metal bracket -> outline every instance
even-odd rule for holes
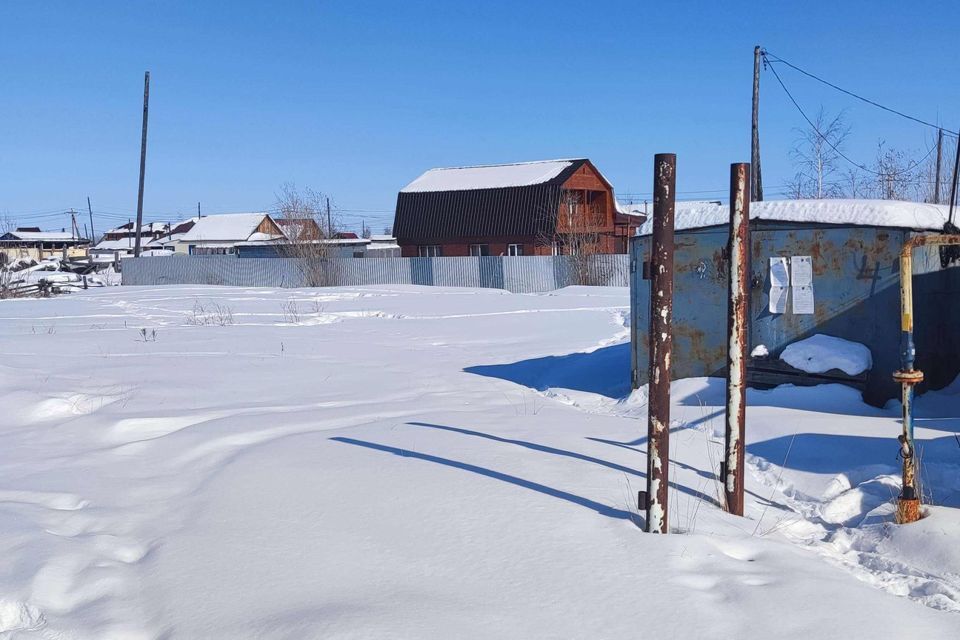
[[[649,503],[648,499],[648,495],[647,491],[638,491],[638,509],[641,511],[647,511]]]

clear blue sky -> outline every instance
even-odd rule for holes
[[[135,214],[143,72],[152,72],[145,206],[147,220],[191,215],[199,199],[208,213],[270,208],[279,185],[287,181],[330,193],[346,226],[358,228],[361,216],[377,230],[390,223],[397,190],[428,167],[589,156],[623,194],[651,190],[653,153],[669,150],[678,153],[678,190],[689,198],[724,195],[731,161],[748,161],[752,48],[755,43],[826,78],[918,116],[960,128],[960,60],[956,46],[960,12],[957,3],[885,2],[587,2],[455,1],[353,2],[7,2],[0,5],[0,212],[50,229],[66,224],[56,211],[83,207],[90,195],[100,229]],[[846,150],[854,159],[870,162],[879,137],[905,149],[926,149],[930,136],[926,129],[851,101],[786,70],[782,74],[805,109],[848,110],[853,133]],[[788,153],[801,119],[768,72],[763,75],[761,126],[764,178],[769,198],[792,173]]]

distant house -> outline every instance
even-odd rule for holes
[[[359,238],[348,239],[332,238],[296,242],[259,239],[236,244],[236,255],[241,258],[309,257],[324,258],[360,258],[367,257],[367,252],[370,240]]]
[[[101,240],[111,241],[124,240],[129,240],[132,247],[134,243],[137,234],[134,230],[135,223],[129,222],[125,224],[109,230],[103,234]],[[153,222],[144,224],[140,228],[141,246],[152,240],[169,232],[170,225],[166,223]]]
[[[599,253],[626,253],[628,239],[644,219],[620,210],[616,202],[612,186],[587,158],[494,165],[431,169],[403,188],[398,195],[393,229],[404,257],[567,254],[585,238],[589,238],[591,252]]]
[[[296,218],[284,217],[275,219],[276,224],[280,227],[285,235],[293,242],[312,240],[318,240],[326,236],[316,220],[310,217],[300,218]]]
[[[164,255],[163,251],[174,251],[177,240],[187,231],[191,228],[198,218],[193,218],[173,224],[153,222],[142,225],[140,234],[141,248],[141,255],[145,256],[156,255]],[[133,257],[137,235],[133,230],[133,224],[129,223],[107,231],[96,245],[90,248],[89,253],[92,261],[102,263],[112,263],[124,258]]]
[[[281,228],[271,216],[265,213],[217,214],[201,218],[180,239],[176,245],[177,252],[184,252],[194,255],[235,254],[239,245],[246,243],[285,243],[289,241]]]
[[[91,242],[87,239],[81,238],[74,234],[63,231],[58,232],[40,231],[38,227],[20,227],[15,230],[0,235],[0,263],[5,264],[20,259],[31,259],[39,261],[47,257],[56,256],[76,257],[85,255],[86,249]]]
[[[371,235],[366,251],[365,257],[373,257],[386,258],[401,257],[401,249],[396,240],[393,236],[385,235]]]
[[[193,217],[170,226],[169,232],[152,240],[145,245],[146,249],[152,251],[158,251],[156,250],[175,252],[186,234],[201,219],[198,217]]]

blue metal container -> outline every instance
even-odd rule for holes
[[[790,343],[820,333],[866,344],[872,353],[873,365],[866,382],[865,399],[877,405],[898,395],[899,387],[890,376],[899,366],[899,253],[903,242],[916,232],[883,227],[790,223],[755,220],[751,222],[751,256],[752,288],[749,312],[749,349],[764,345],[773,359]],[[673,378],[725,375],[728,281],[727,226],[678,231],[675,236],[673,331]],[[916,341],[918,366],[928,374],[926,388],[941,388],[960,374],[960,268],[942,268],[937,247],[925,247],[915,252]],[[802,256],[812,257],[815,313],[807,315],[769,313],[769,257]],[[644,279],[642,264],[649,257],[649,235],[631,239],[632,379],[634,389],[646,383],[648,354],[649,281]]]

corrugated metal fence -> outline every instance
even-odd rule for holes
[[[403,258],[349,258],[309,262],[295,258],[242,258],[212,255],[129,258],[122,261],[122,284],[128,285],[204,284],[234,286],[299,287],[322,285],[331,286],[349,286],[379,284],[407,284],[441,286],[497,288],[519,293],[548,291],[576,284],[614,286],[628,286],[629,255],[599,255],[580,261],[564,256]]]

